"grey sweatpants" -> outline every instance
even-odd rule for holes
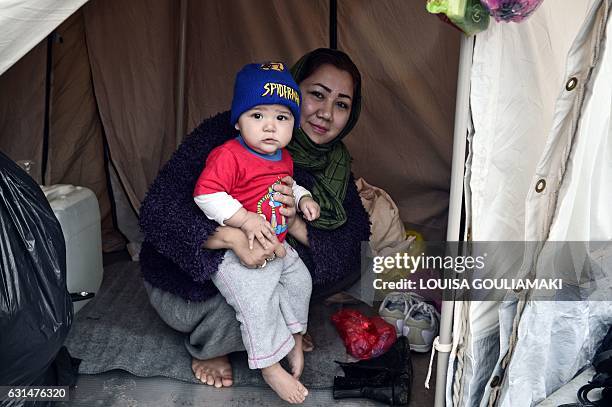
[[[185,346],[189,354],[194,358],[204,360],[226,355],[230,353],[245,350],[240,330],[240,324],[236,319],[234,309],[228,305],[224,297],[218,294],[208,300],[200,302],[186,300],[176,295],[153,286],[145,281],[144,284],[151,304],[163,321],[172,328],[187,335],[185,339]]]
[[[270,366],[284,358],[293,348],[295,344],[292,334],[306,332],[307,326],[309,302],[312,289],[312,283],[310,273],[294,249],[285,242],[286,256],[269,262],[264,268],[250,269],[242,265],[239,259],[232,251],[228,250],[217,272],[213,275],[212,280],[229,305],[235,309],[235,317],[240,323],[243,343],[248,355],[248,361],[250,369],[258,369]]]

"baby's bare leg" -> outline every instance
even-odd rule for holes
[[[291,368],[291,372],[294,378],[299,379],[303,371],[304,365],[303,340],[303,335],[298,333],[299,334],[292,334],[295,341],[295,347],[291,350],[287,356],[288,361]]]
[[[304,353],[305,352],[309,352],[313,351],[315,347],[313,339],[310,333],[306,332],[303,336],[302,345]]]

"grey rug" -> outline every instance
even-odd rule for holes
[[[72,356],[82,359],[79,372],[86,374],[95,374],[116,369],[124,370],[141,377],[163,376],[189,382],[198,382],[191,372],[191,359],[183,344],[183,335],[165,325],[150,305],[142,280],[138,263],[124,262],[105,267],[103,284],[95,298],[77,314],[66,344]],[[344,347],[329,318],[340,306],[327,306],[316,304],[311,307],[309,328],[316,344],[316,351],[305,354],[305,369],[301,380],[309,388],[331,388],[334,376],[340,372],[333,360],[348,360]],[[249,370],[245,352],[231,354],[235,386],[266,386],[257,370]],[[367,308],[355,307],[365,312]]]

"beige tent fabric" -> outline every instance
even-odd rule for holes
[[[41,179],[41,169],[45,100],[46,54],[47,46],[45,40],[28,53],[0,77],[0,150],[15,161],[22,160],[34,160],[35,164],[33,178],[40,183]]]
[[[176,147],[175,132],[175,84],[178,32],[178,2],[170,0],[157,0],[153,2],[144,0],[92,0],[83,7],[87,45],[92,72],[94,88],[99,110],[110,151],[110,157],[116,168],[121,181],[133,206],[137,210],[149,186],[164,163]]]
[[[175,83],[177,77],[179,2],[168,1],[151,3],[143,0],[129,2],[93,0],[84,7],[86,34],[95,91],[113,162],[132,205],[137,209],[151,181],[176,147],[175,124]],[[186,81],[185,86],[187,129],[191,130],[205,118],[230,107],[235,72],[245,63],[259,60],[279,59],[291,62],[310,49],[325,45],[327,41],[328,4],[325,0],[308,2],[275,0],[242,1],[232,0],[221,3],[192,1],[188,3],[187,24]]]
[[[95,193],[99,204],[102,223],[103,247],[107,252],[120,247],[124,244],[123,239],[114,229],[104,166],[103,132],[93,92],[91,73],[87,52],[82,10],[79,10],[56,29],[62,40],[53,44],[53,80],[50,125],[49,150],[46,178],[46,184],[66,183],[88,187]]]
[[[55,77],[51,115],[52,127],[49,181],[89,183],[98,195],[104,214],[108,213],[98,157],[102,157],[99,134],[106,134],[112,161],[131,204],[137,210],[150,184],[176,147],[176,85],[178,73],[180,2],[169,0],[147,1],[91,0],[70,20],[60,27],[66,37],[64,45],[56,44]],[[398,205],[402,219],[421,231],[427,227],[444,229],[448,200],[455,93],[460,34],[424,11],[422,2],[350,0],[338,2],[338,28],[339,48],[350,54],[362,72],[364,81],[364,104],[360,122],[346,141],[353,158],[353,172],[387,191]],[[189,132],[204,119],[218,112],[229,109],[235,72],[245,63],[278,58],[290,64],[310,49],[329,45],[329,0],[246,0],[188,1],[185,88],[185,127]],[[15,159],[32,158],[40,162],[44,105],[45,41],[0,78],[3,91],[0,98],[0,147]],[[96,118],[91,82],[98,111]]]
[[[91,76],[85,42],[82,12],[78,11],[55,30],[61,35],[62,41],[53,43],[53,58],[49,132],[49,145],[45,185],[61,183],[85,186],[95,193],[99,203],[102,222],[103,245],[105,250],[109,250],[123,239],[116,231],[113,224],[104,168],[103,135],[91,84]],[[34,179],[42,184],[41,175],[47,53],[47,41],[44,40],[0,78],[0,87],[3,91],[0,95],[0,149],[15,161],[26,159],[34,160]]]
[[[189,1],[186,88],[187,129],[190,130],[197,126],[203,119],[230,108],[235,74],[244,64],[260,61],[277,59],[291,65],[307,51],[328,45],[329,7],[328,0],[226,0],[222,1]]]
[[[338,26],[339,48],[350,54],[362,73],[364,86],[362,115],[354,132],[345,140],[354,159],[353,166],[355,173],[387,191],[397,203],[403,220],[421,230],[428,228],[443,230],[446,226],[446,216],[449,198],[456,83],[459,53],[460,33],[426,12],[422,1],[389,0],[381,1],[354,0],[338,2]]]

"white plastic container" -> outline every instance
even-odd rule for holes
[[[71,293],[89,292],[98,293],[101,284],[103,273],[100,215],[97,198],[91,190],[78,186],[57,184],[50,186],[41,187],[46,196],[49,203],[62,228],[66,246],[67,289]],[[75,313],[91,300],[74,301],[74,309]]]

